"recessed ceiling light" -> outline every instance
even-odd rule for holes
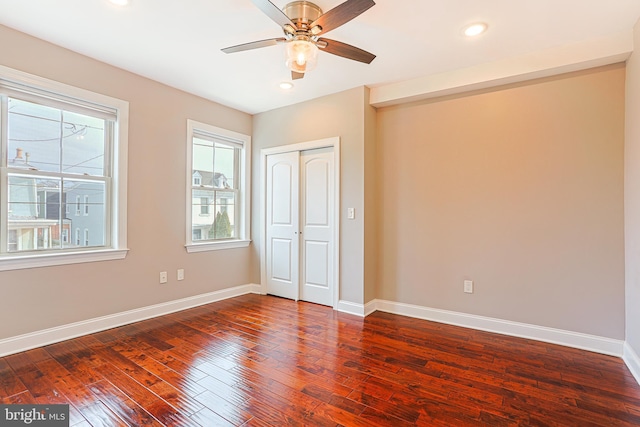
[[[485,23],[479,22],[481,23],[476,23],[466,26],[463,31],[464,34],[469,37],[474,37],[479,35],[483,33],[488,29],[488,25]]]
[[[281,82],[279,85],[280,88],[284,90],[290,90],[294,87],[293,83],[289,82]]]
[[[120,6],[125,6],[129,4],[129,0],[109,0],[111,3]]]

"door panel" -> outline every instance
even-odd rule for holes
[[[295,152],[267,155],[266,200],[266,277],[267,293],[295,300],[299,299],[299,167],[299,153]]]
[[[330,263],[329,254],[329,244],[326,242],[321,242],[305,240],[305,251],[306,255],[305,260],[305,269],[306,285],[321,286],[319,287],[328,288],[329,284],[328,279],[328,269],[325,267]]]
[[[300,155],[300,178],[303,203],[301,207],[302,253],[302,261],[300,295],[303,300],[325,305],[333,306],[334,258],[334,191],[333,148],[304,151]]]
[[[281,281],[288,282],[292,282],[292,262],[294,255],[292,252],[292,241],[287,239],[282,239],[274,238],[272,241],[271,254],[272,252],[272,278]]]

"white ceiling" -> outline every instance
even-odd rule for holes
[[[280,90],[277,84],[291,77],[284,64],[284,47],[280,45],[227,55],[221,52],[221,48],[252,41],[282,36],[281,29],[248,0],[132,0],[129,7],[117,7],[104,0],[0,0],[0,23],[102,61],[197,95],[252,114],[364,85],[380,89],[401,85],[405,81],[419,81],[424,87],[432,76],[434,80],[460,69],[474,70],[487,64],[504,64],[515,58],[527,62],[540,52],[551,52],[561,61],[573,45],[588,50],[594,45],[593,55],[608,55],[602,41],[618,39],[620,34],[628,34],[640,16],[640,0],[377,0],[376,5],[355,19],[324,36],[356,46],[376,54],[377,58],[368,65],[321,52],[317,67],[288,92]],[[464,25],[480,20],[489,24],[489,32],[475,39],[469,39],[460,34]],[[343,0],[316,0],[316,4],[326,11],[340,4]],[[280,8],[289,0],[272,0]]]

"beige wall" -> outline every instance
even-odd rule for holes
[[[623,168],[624,68],[611,67],[458,97],[375,110],[368,105],[368,89],[359,88],[260,114],[254,117],[165,86],[0,26],[1,65],[130,101],[129,190],[129,255],[122,261],[0,272],[3,305],[0,339],[37,330],[235,286],[259,281],[259,155],[262,148],[339,136],[342,144],[341,229],[341,299],[358,304],[378,298],[624,339]],[[250,248],[188,255],[184,250],[185,138],[187,117],[247,134],[253,133],[252,237],[255,243]],[[627,119],[627,231],[627,340],[640,353],[639,277],[635,267],[640,261],[640,223],[632,220],[640,215],[640,180],[630,166],[640,164],[640,126]],[[627,114],[636,117],[640,109],[640,75],[635,55],[628,66]],[[477,290],[473,295],[462,294],[462,280],[473,279]],[[158,271],[169,271],[169,284],[158,285]],[[185,267],[186,281],[175,282],[175,269]],[[356,207],[356,220],[346,220],[346,207]]]
[[[240,285],[259,282],[258,264],[250,248],[194,254],[187,254],[185,250],[185,164],[186,122],[188,118],[247,134],[252,133],[252,116],[185,93],[96,61],[4,27],[0,25],[0,64],[9,67],[128,101],[130,105],[128,198],[128,243],[130,252],[125,260],[5,272],[0,272],[0,290],[3,307],[0,316],[0,339],[60,325]],[[168,271],[169,283],[161,286],[158,280],[159,271]],[[175,281],[177,268],[185,268],[185,281]]]
[[[387,108],[378,110],[379,227],[380,259],[378,298],[562,329],[624,340],[623,163],[625,69],[619,65],[458,97]],[[464,279],[474,280],[475,294],[463,294]]]
[[[364,303],[364,167],[364,123],[366,89],[362,87],[321,98],[255,115],[253,125],[254,130],[253,149],[253,188],[258,190],[260,179],[260,149],[316,140],[332,137],[340,137],[341,147],[341,205],[340,278],[341,282],[340,299],[359,304]],[[253,191],[253,232],[255,256],[258,256],[262,226],[260,219],[259,190]],[[356,208],[356,219],[347,221],[346,211],[348,207]]]
[[[626,287],[626,342],[640,356],[640,52],[634,52],[627,63],[626,92],[625,190],[625,215]],[[635,47],[640,47],[640,20],[636,25],[634,31],[634,43]]]

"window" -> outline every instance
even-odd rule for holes
[[[188,196],[187,211],[187,236],[186,249],[191,252],[241,247],[246,247],[249,243],[249,215],[250,209],[248,187],[250,180],[250,137],[245,135],[190,120],[188,120],[187,167],[187,192]]]
[[[203,215],[209,215],[210,213],[210,208],[209,203],[210,205],[209,198],[207,197],[202,197],[200,200],[200,214]]]
[[[128,103],[0,66],[0,213],[0,271],[14,269],[124,258],[126,254],[126,172]],[[85,230],[84,246],[88,246],[88,235],[92,236],[92,246],[100,251],[91,251],[81,248],[81,228]],[[69,207],[68,202],[75,201],[75,216],[68,219]],[[68,244],[70,229],[75,231],[75,245]],[[90,200],[92,208],[89,217]]]

